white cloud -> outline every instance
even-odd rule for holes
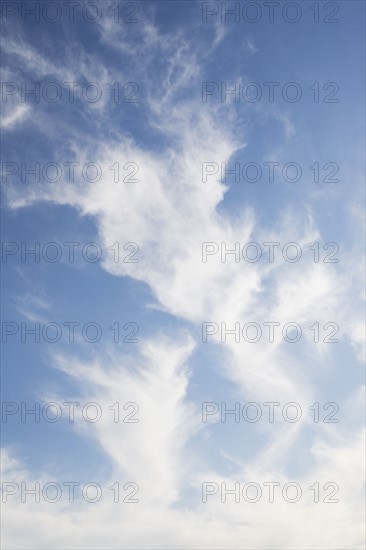
[[[4,116],[1,121],[1,125],[4,130],[10,130],[25,120],[30,113],[31,109],[28,105],[19,105],[13,109]],[[11,109],[7,109],[8,112]]]

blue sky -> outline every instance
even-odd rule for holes
[[[279,3],[271,23],[265,2],[144,1],[119,4],[120,21],[113,21],[112,2],[79,2],[71,22],[64,2],[58,2],[60,19],[52,23],[40,2],[5,2],[2,20],[2,390],[3,412],[21,404],[79,402],[74,423],[68,422],[64,405],[60,422],[22,420],[20,412],[2,417],[3,521],[3,545],[7,548],[312,548],[316,549],[363,548],[364,348],[364,3],[356,1]],[[58,504],[22,496],[21,483],[50,482],[100,483],[104,493],[98,503],[87,502],[80,493],[71,504],[64,492]],[[210,482],[213,486],[276,482],[282,486],[273,504],[264,495],[257,503],[222,501],[222,488],[202,502],[203,485]],[[229,336],[224,344],[219,333],[202,342],[203,322],[230,328],[257,322],[263,335],[256,344]],[[223,403],[228,410],[251,403],[259,404],[263,417],[256,423],[217,414],[202,422],[202,403]],[[257,264],[229,256],[221,262],[221,251],[243,246],[254,241],[264,252]],[[110,485],[137,483],[139,503],[113,503]],[[37,324],[62,327],[61,338],[52,344],[52,329],[36,343],[30,334],[22,343],[22,331]],[[137,423],[113,422],[112,403],[119,403],[122,418],[133,409],[122,409],[126,403],[137,403]],[[36,246],[52,259],[55,244],[63,256],[56,262],[21,255],[22,247]],[[240,181],[229,175],[224,183],[219,168],[204,181],[201,170],[209,163],[213,167],[240,168]],[[96,423],[85,421],[80,408],[91,401],[99,406],[103,417]],[[294,504],[281,497],[285,483],[298,483],[304,496]],[[296,323],[302,328],[302,339],[292,344],[281,337],[286,323]],[[243,99],[242,88],[254,81],[263,94],[257,103]],[[301,259],[294,263],[284,260],[281,250],[294,241],[301,250]],[[281,415],[288,402],[301,407],[302,418],[294,424]],[[98,342],[86,342],[82,327],[95,322],[102,332]],[[281,174],[289,162],[301,167],[300,181],[288,182]],[[260,167],[263,175],[257,182],[245,181],[242,168],[251,164]],[[302,94],[298,102],[285,101],[281,92],[292,82]],[[339,503],[324,503],[326,483],[337,484]],[[221,85],[231,90],[237,85],[241,100],[220,96]],[[215,243],[218,251],[202,262],[203,243]],[[319,482],[323,502],[315,504],[309,486]],[[237,4],[239,16],[222,21],[223,10]],[[280,323],[273,343],[268,342],[268,322]],[[273,423],[268,420],[267,402],[279,403]],[[254,24],[244,18],[245,9],[263,13]],[[39,102],[21,91],[39,85]],[[272,263],[265,242],[279,243]],[[23,10],[34,5],[40,9],[39,21]],[[268,163],[277,163],[274,182],[268,180]],[[220,92],[202,99],[207,82]],[[338,343],[323,342],[336,325]],[[274,101],[268,101],[268,82],[276,82]],[[312,404],[319,403],[321,422],[314,422]],[[320,325],[320,343],[313,342],[313,323]],[[40,179],[24,172],[39,163]],[[323,262],[333,249],[335,242],[337,263]],[[75,262],[67,260],[70,243],[75,242]],[[69,322],[75,322],[75,342],[69,342]],[[331,411],[334,403],[336,423],[322,421]],[[100,261],[89,261],[96,246],[102,255]],[[75,83],[75,101],[69,101],[70,81]],[[136,342],[122,342],[137,327]],[[320,262],[314,262],[314,243],[319,243]],[[300,14],[297,22],[286,21],[295,10]],[[57,102],[49,100],[57,89],[63,93]],[[314,83],[319,83],[319,101],[314,101]],[[76,163],[72,182],[67,163]],[[99,101],[90,101],[95,90],[102,92]],[[120,166],[120,181],[114,181],[116,163]],[[118,344],[114,339],[116,322],[121,332]],[[314,181],[314,163],[319,167],[319,181]],[[319,23],[314,22],[314,9],[319,9]],[[93,182],[96,165],[102,176]],[[11,496],[9,483],[20,489]],[[85,19],[99,13],[95,24]],[[119,85],[120,101],[112,95]],[[335,182],[327,180],[336,167]],[[126,23],[129,12],[136,22]]]

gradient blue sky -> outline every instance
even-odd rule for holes
[[[77,9],[75,21],[68,21],[64,8],[59,23],[19,17],[23,2],[8,2],[20,10],[2,21],[2,84],[77,82],[82,86],[95,81],[103,91],[102,100],[92,105],[77,94],[75,102],[22,101],[19,93],[2,100],[2,242],[33,243],[98,242],[103,249],[103,262],[85,263],[77,252],[75,262],[21,261],[19,253],[2,262],[2,323],[98,322],[104,333],[99,343],[60,341],[56,343],[20,341],[20,335],[10,336],[2,351],[2,400],[7,402],[96,401],[104,407],[102,422],[21,422],[18,414],[2,423],[3,481],[95,481],[104,486],[133,480],[140,485],[140,504],[122,507],[103,498],[99,503],[19,504],[19,494],[3,505],[3,543],[6,548],[310,548],[319,549],[364,548],[363,534],[364,258],[364,3],[356,1],[318,2],[322,21],[314,24],[310,1],[301,1],[302,18],[290,24],[278,12],[273,23],[264,15],[257,23],[221,21],[219,13],[202,22],[203,2],[147,1],[132,3],[138,6],[137,23],[114,22],[106,2],[94,2],[104,14],[98,23],[85,22]],[[313,483],[336,482],[340,487],[339,504],[313,504],[305,498],[293,505],[279,500],[273,504],[221,503],[218,494],[202,504],[201,485],[205,482],[296,482],[306,489]],[[275,343],[220,343],[219,337],[202,344],[202,322],[250,322],[299,322],[305,336],[294,345],[277,338]],[[201,421],[202,402],[250,403],[300,403],[305,416],[295,425],[278,418],[275,423]],[[305,254],[299,263],[275,262],[220,262],[218,254],[201,263],[202,242],[248,243],[299,242]],[[202,182],[202,166],[203,162],[236,164],[295,161],[303,168],[301,180],[290,184],[278,176],[274,182],[220,181],[220,173]],[[203,82],[225,83],[229,89],[237,83],[298,83],[304,94],[298,103],[287,102],[277,91],[274,102],[221,102],[219,93],[202,103]],[[73,184],[63,177],[56,183],[6,175],[6,164],[62,162],[98,163],[104,171],[99,183],[83,182],[79,170]],[[135,401],[140,407],[138,424],[113,424],[108,405]],[[339,407],[337,424],[312,423],[308,406],[335,401]],[[139,243],[138,263],[114,263],[108,248],[115,243]],[[309,245],[334,241],[339,246],[338,263],[314,263]],[[137,103],[113,103],[108,88],[113,82],[138,84]],[[337,322],[339,344],[313,343],[310,325]],[[138,183],[114,182],[109,165],[134,161],[139,166]],[[338,183],[314,182],[310,168],[316,162],[338,164]],[[338,84],[337,103],[314,102],[310,88],[314,82]],[[114,343],[110,325],[139,324],[138,343]],[[337,23],[322,22],[332,6],[338,6]]]

